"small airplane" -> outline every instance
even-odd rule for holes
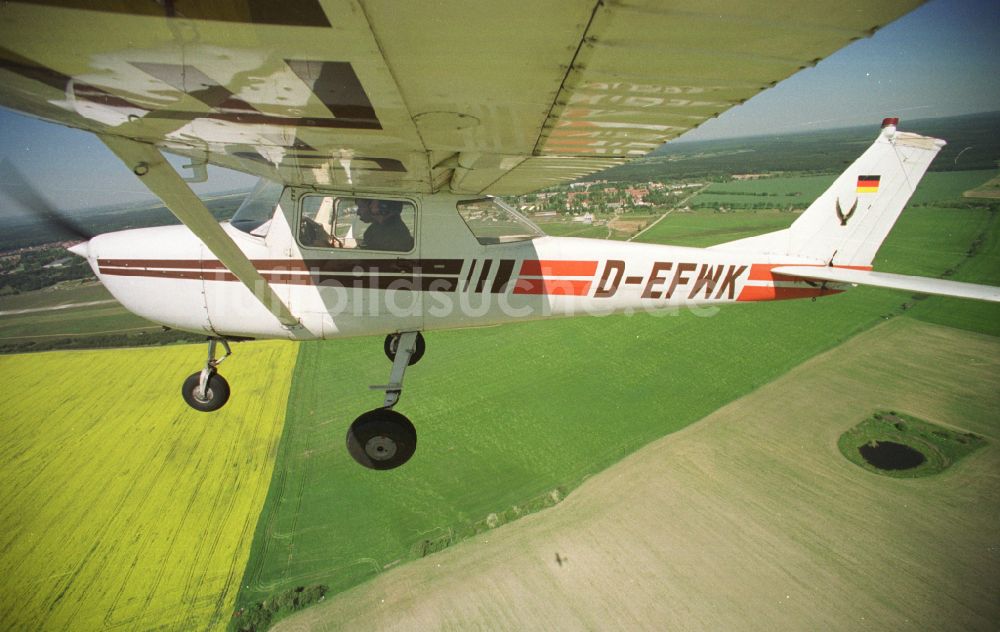
[[[788,229],[703,249],[549,236],[498,197],[568,182],[643,154],[913,8],[915,2],[782,4],[788,23],[755,20],[752,8],[727,4],[678,12],[651,1],[625,4],[575,0],[563,4],[467,2],[430,12],[420,3],[401,4],[351,0],[303,1],[292,8],[270,0],[239,3],[163,4],[8,2],[0,9],[0,106],[93,132],[185,225],[101,234],[70,249],[87,258],[101,281],[128,310],[162,325],[208,336],[207,363],[183,382],[184,401],[199,411],[217,411],[230,397],[229,385],[217,370],[234,341],[266,338],[304,340],[385,334],[384,351],[392,363],[381,406],[358,416],[347,433],[347,451],[364,467],[385,470],[405,464],[417,448],[415,426],[397,410],[406,369],[425,354],[422,332],[544,318],[836,295],[856,284],[1000,302],[1000,288],[872,271],[872,260],[943,141],[897,130],[898,119],[886,118],[872,145]],[[259,175],[262,179],[229,222],[217,222],[187,184],[202,177],[208,163]],[[194,177],[184,179],[160,151],[191,157]]]

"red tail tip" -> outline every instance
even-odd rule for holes
[[[881,126],[882,130],[888,126],[898,126],[899,121],[899,117],[890,117],[888,118],[884,118],[882,122]]]

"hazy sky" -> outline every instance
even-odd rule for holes
[[[876,33],[873,37],[859,40],[807,69],[683,136],[684,140],[700,140],[841,127],[864,124],[878,125],[883,117],[896,116],[906,120],[1000,110],[1000,0],[933,0]]]
[[[928,118],[1000,109],[1000,0],[934,0],[868,38],[857,42],[773,88],[685,135],[684,140],[735,137],[870,124],[875,128],[883,117],[892,115],[907,119]],[[0,159],[9,158],[55,204],[68,210],[150,198],[150,194],[93,135],[17,115],[0,108]],[[211,167],[209,183],[197,187],[201,192],[251,186],[252,177]]]

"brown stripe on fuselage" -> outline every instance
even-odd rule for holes
[[[462,287],[462,292],[468,291],[469,287],[477,265],[477,259],[472,259]]]
[[[311,285],[327,287],[342,287],[362,289],[388,289],[434,291],[452,291],[457,288],[458,279],[454,276],[390,274],[368,275],[357,275],[316,272],[298,274],[293,271],[262,271],[262,277],[270,283],[285,285]],[[234,282],[239,279],[227,270],[157,270],[100,266],[100,274],[115,276],[146,277],[152,278]]]
[[[487,277],[491,268],[492,263],[492,259],[486,259],[483,264],[479,278],[475,287],[475,292],[480,293],[483,291]]]
[[[124,276],[181,279],[200,280],[205,280],[207,275],[211,275],[215,281],[215,277],[228,277],[219,279],[228,281],[236,279],[235,275],[227,271],[208,272],[200,270],[155,270],[131,268],[118,268],[101,266],[99,270],[101,274],[116,276]]]
[[[357,259],[307,259],[301,260],[279,259],[260,259],[251,261],[259,271],[291,271],[328,273],[333,272],[368,273],[405,273],[451,275],[460,275],[464,259]],[[98,259],[99,266],[104,267],[139,269],[184,269],[225,270],[225,266],[219,260],[163,259]]]
[[[495,294],[504,293],[507,291],[509,281],[515,264],[515,260],[500,260],[496,277],[494,279],[490,291]]]

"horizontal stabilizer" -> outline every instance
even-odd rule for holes
[[[925,294],[948,296],[993,302],[1000,302],[1000,287],[921,277],[868,271],[819,266],[790,266],[777,266],[771,270],[772,274],[791,276],[811,280],[873,286]]]

